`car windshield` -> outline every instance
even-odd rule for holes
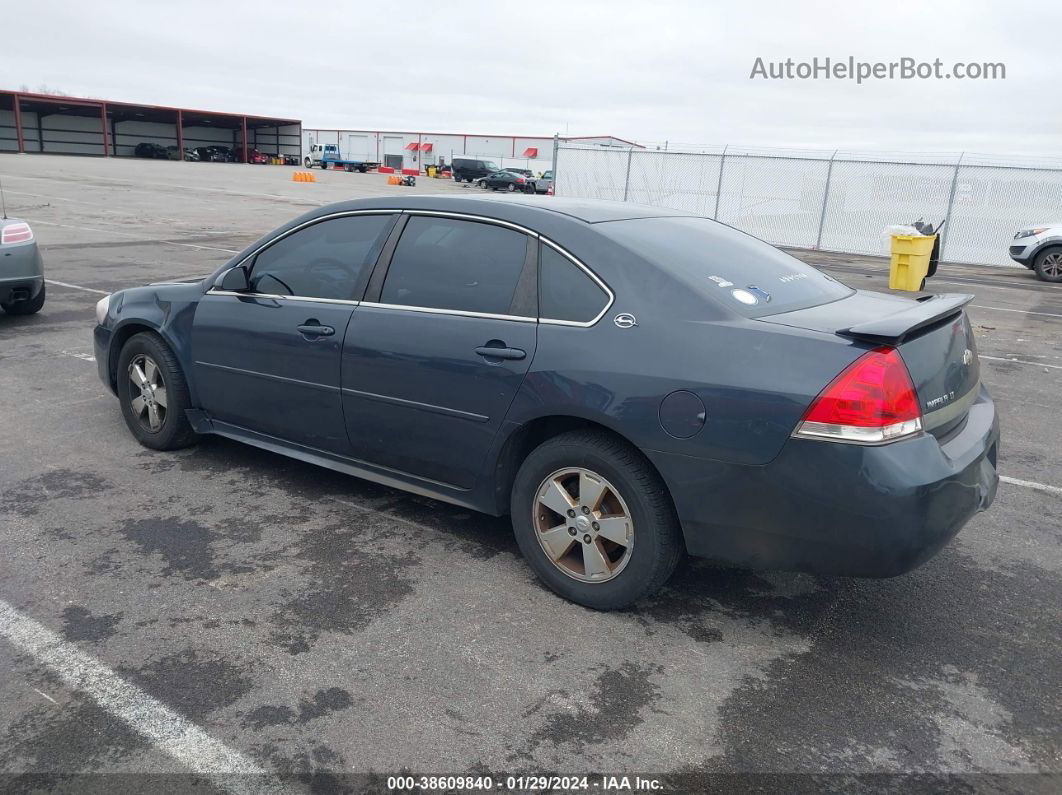
[[[807,264],[765,242],[732,228],[705,218],[693,217],[657,217],[608,222],[598,225],[601,231],[642,257],[658,265],[698,291],[732,310],[749,317],[758,317],[796,310],[831,302],[852,295],[852,290]]]

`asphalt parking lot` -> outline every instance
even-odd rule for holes
[[[705,776],[718,773],[963,774],[962,786],[996,791],[1051,790],[1062,772],[1062,425],[1057,421],[1062,370],[1062,286],[1043,284],[1027,270],[945,265],[929,287],[935,292],[970,292],[984,379],[997,402],[1003,427],[1000,491],[993,509],[976,517],[944,552],[911,575],[880,581],[745,572],[686,562],[663,594],[635,610],[603,615],[566,603],[542,588],[523,564],[506,522],[370,484],[219,438],[173,454],[138,447],[97,375],[90,346],[94,304],[104,293],[141,283],[205,275],[262,234],[315,204],[389,192],[468,191],[447,182],[422,179],[416,189],[386,186],[383,176],[317,172],[317,184],[292,183],[291,168],[13,155],[0,158],[9,214],[31,221],[46,259],[48,301],[39,316],[0,318],[0,789],[88,788],[90,779],[62,779],[63,774],[166,773],[204,777],[213,787],[238,788],[241,780],[222,771],[318,775],[284,784],[325,789],[352,786],[351,773],[652,773],[671,791],[700,791]],[[855,288],[886,289],[886,265],[879,259],[805,252],[799,254]]]

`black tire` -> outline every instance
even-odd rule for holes
[[[142,332],[131,337],[124,345],[119,355],[117,369],[117,390],[123,417],[131,433],[143,446],[157,450],[175,450],[194,445],[199,439],[187,419],[185,412],[191,405],[187,383],[177,360],[171,350],[159,336],[150,332]],[[161,425],[157,430],[151,430],[132,408],[132,402],[139,394],[133,394],[134,387],[129,375],[130,363],[139,356],[149,356],[160,369],[167,394],[165,412]]]
[[[37,313],[43,308],[46,297],[46,285],[42,284],[39,293],[33,299],[8,303],[0,304],[0,308],[10,315],[28,315]]]
[[[507,186],[507,191],[510,192],[514,192],[516,191],[516,187],[514,183],[509,183]]]
[[[665,484],[640,452],[622,440],[601,431],[586,430],[569,432],[549,439],[529,454],[516,475],[511,494],[511,516],[516,538],[523,554],[537,575],[550,589],[570,601],[598,610],[622,609],[655,592],[669,579],[685,550],[678,520]],[[538,490],[551,474],[569,467],[585,468],[610,481],[621,495],[629,511],[635,539],[628,562],[611,579],[595,583],[582,581],[566,574],[547,556],[537,538],[534,515]]]
[[[1037,277],[1044,281],[1052,283],[1062,283],[1062,247],[1053,247],[1042,251],[1035,257],[1034,270]]]
[[[304,167],[308,169],[312,168],[312,163],[311,159],[308,157],[304,159]]]

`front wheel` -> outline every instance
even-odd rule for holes
[[[1056,248],[1042,252],[1037,256],[1034,267],[1035,272],[1038,278],[1045,281],[1055,283],[1062,282],[1062,248]]]
[[[515,534],[522,553],[541,580],[553,591],[572,601],[594,609],[607,610],[624,608],[658,590],[671,576],[683,552],[682,534],[665,485],[641,453],[623,441],[599,431],[572,431],[547,440],[526,458],[516,476],[511,495],[511,513]]]
[[[312,168],[312,163],[311,159],[307,157],[307,158],[304,159],[304,167],[308,169]]]
[[[510,192],[515,192],[516,188],[515,184],[511,183],[510,182],[507,186],[507,191]]]
[[[174,450],[192,445],[198,440],[184,412],[191,407],[188,387],[177,359],[160,337],[150,332],[142,332],[131,337],[122,348],[117,364],[117,390],[124,419],[133,436],[146,447],[158,450]]]

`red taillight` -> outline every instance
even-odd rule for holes
[[[29,225],[25,223],[16,223],[5,226],[0,232],[0,244],[6,245],[7,244],[27,242],[33,239],[33,234]]]
[[[519,184],[523,184],[525,183],[525,179],[523,178],[517,178],[516,182]]]
[[[916,434],[922,431],[921,413],[914,387],[905,363],[895,348],[881,347],[865,354],[850,365],[827,386],[812,403],[795,432],[799,436],[867,443],[881,443]]]

